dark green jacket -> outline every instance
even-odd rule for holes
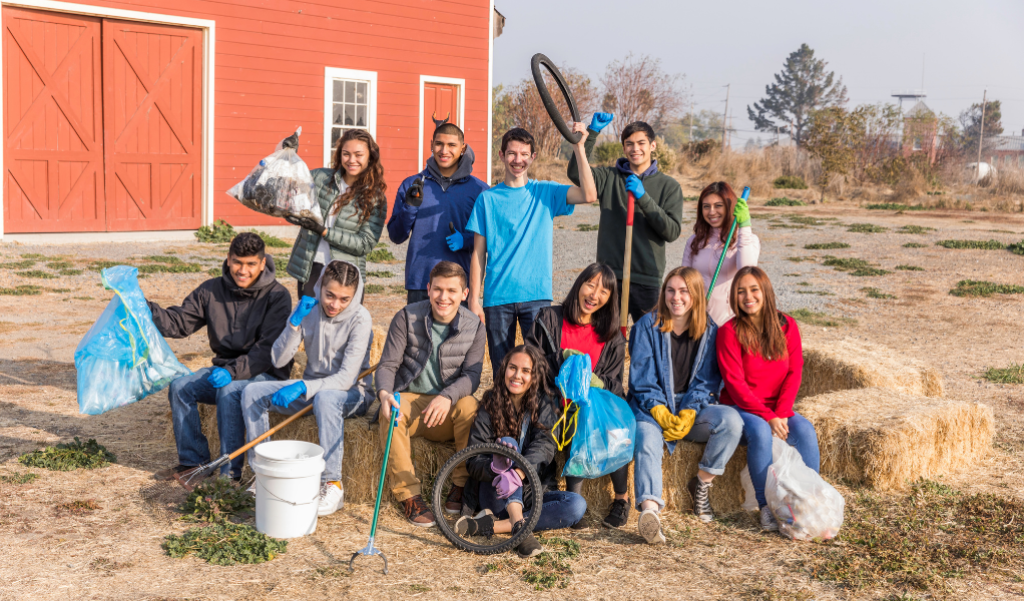
[[[364,279],[366,266],[365,256],[374,249],[382,234],[386,213],[386,208],[372,214],[366,222],[360,224],[355,202],[351,202],[341,209],[332,227],[327,233],[326,239],[331,248],[332,260],[341,260],[350,262],[357,266]],[[309,279],[313,262],[321,237],[319,232],[315,232],[303,228],[299,231],[287,268],[287,273],[301,282],[305,282]],[[330,168],[321,168],[310,171],[314,181],[314,191],[325,220],[329,210],[339,193],[341,174]]]
[[[683,193],[678,182],[666,174],[657,171],[642,177],[645,196],[636,199],[634,217],[631,268],[631,283],[660,288],[665,266],[665,246],[680,236],[683,211]],[[596,260],[612,268],[617,277],[621,280],[624,255],[627,203],[625,180],[628,175],[616,167],[592,167],[601,209]],[[570,180],[579,185],[578,167],[574,155],[568,165],[567,174]],[[591,159],[598,133],[588,128],[589,136],[586,143],[587,157]]]

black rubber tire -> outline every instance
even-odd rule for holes
[[[437,474],[434,484],[432,497],[433,507],[437,525],[444,536],[456,547],[464,551],[485,555],[502,553],[515,548],[532,532],[539,519],[543,503],[543,495],[539,478],[534,467],[519,453],[503,444],[495,443],[487,443],[467,447],[450,458]],[[469,458],[480,454],[499,455],[513,460],[526,475],[524,487],[528,484],[533,494],[532,507],[528,510],[530,514],[523,528],[516,534],[510,538],[494,545],[477,545],[463,539],[453,530],[444,517],[444,501],[443,488],[456,467]]]
[[[574,122],[579,122],[581,117],[573,96],[563,76],[554,64],[543,53],[537,53],[532,57],[531,68],[535,82],[545,108],[557,129],[568,142],[575,144],[579,142],[582,134],[573,132],[560,113],[556,104],[548,91],[541,67],[545,67],[550,72],[559,88],[567,104]]]

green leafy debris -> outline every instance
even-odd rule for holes
[[[25,271],[20,271],[16,273],[22,277],[42,279],[54,279],[58,277],[58,276],[46,271],[38,270],[29,270]]]
[[[935,228],[923,226],[915,225],[905,225],[896,230],[896,233],[907,234],[924,234],[928,232],[935,231]]]
[[[84,443],[76,436],[73,442],[67,443],[61,443],[22,455],[18,460],[22,465],[57,471],[71,471],[77,469],[93,469],[105,467],[111,463],[116,462],[116,457],[94,439],[90,439]]]
[[[909,271],[925,271],[924,268],[918,266],[901,264],[901,265],[894,266],[896,270]]]
[[[245,490],[235,486],[229,478],[222,476],[205,480],[194,489],[179,508],[184,515],[182,519],[188,521],[219,523],[227,521],[231,518],[255,510],[255,498]]]
[[[386,248],[376,248],[366,256],[366,261],[373,263],[390,263],[396,260],[391,251]]]
[[[1024,364],[1012,365],[1006,368],[989,368],[983,376],[985,379],[995,383],[1008,384],[1024,384]]]
[[[367,284],[363,287],[366,294],[382,294],[385,290],[385,286],[378,284]]]
[[[1024,286],[1005,284],[1000,284],[984,281],[966,280],[962,280],[957,283],[955,288],[950,290],[949,294],[960,297],[988,297],[994,294],[1024,294]]]
[[[220,523],[189,529],[180,536],[168,534],[161,546],[173,558],[181,558],[192,555],[215,565],[257,564],[272,560],[278,555],[286,552],[288,541],[273,539],[259,532],[250,526],[227,523]]]
[[[865,293],[867,297],[877,299],[895,299],[896,297],[890,294],[884,293],[877,288],[871,287],[865,287],[860,289],[860,291]]]
[[[891,272],[876,267],[864,260],[856,258],[840,258],[829,255],[825,255],[823,265],[832,267],[836,270],[850,273],[850,275],[861,277],[866,276],[877,276],[887,274]]]
[[[171,264],[144,264],[138,266],[139,273],[143,274],[162,273],[198,273],[203,271],[203,265],[195,263],[175,263]],[[218,267],[218,272],[221,270]]]
[[[389,271],[367,271],[367,277],[378,278],[390,278],[394,276],[394,273]]]
[[[849,244],[841,242],[829,242],[825,243],[816,243],[805,245],[803,249],[812,250],[822,250],[843,249],[850,248]]]
[[[0,296],[23,296],[40,295],[43,290],[40,286],[34,285],[19,285],[12,288],[0,288]]]
[[[848,232],[861,233],[867,233],[871,234],[876,233],[882,233],[888,231],[888,228],[887,228],[873,224],[863,223],[854,223],[849,225],[847,229]]]
[[[39,477],[38,475],[32,472],[28,472],[22,473],[14,470],[11,474],[0,476],[0,481],[10,484],[19,485],[30,483]]]
[[[286,241],[277,237],[262,231],[254,231],[263,241],[266,246],[272,248],[290,248],[292,245]]]
[[[968,249],[991,250],[1002,250],[1007,248],[1007,245],[997,240],[943,240],[936,242],[936,245],[951,249]]]
[[[201,226],[194,234],[197,240],[202,243],[229,243],[235,237],[236,233],[233,227],[223,220],[217,220],[210,226]]]
[[[905,248],[924,248],[928,247],[928,245],[920,243],[914,242],[910,242],[902,245]]]
[[[521,572],[524,581],[534,586],[535,591],[553,588],[565,588],[570,584],[572,575],[572,567],[568,560],[578,558],[582,550],[576,541],[556,537],[544,538],[538,537],[539,541],[550,549],[542,553],[532,560]]]
[[[1020,255],[1024,255],[1024,240],[1007,246],[1007,250],[1015,254]]]
[[[585,232],[596,231],[600,230],[598,224],[586,224],[580,223],[582,224],[577,224],[577,231]]]

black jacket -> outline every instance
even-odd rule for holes
[[[525,337],[525,342],[540,349],[547,359],[552,385],[564,360],[560,346],[563,320],[563,306],[555,305],[540,310],[531,330]],[[617,331],[612,339],[605,343],[596,365],[592,367],[593,373],[602,380],[607,391],[624,398],[623,376],[626,344],[621,332]]]
[[[206,281],[187,296],[181,305],[165,309],[152,302],[148,303],[155,325],[165,338],[185,338],[206,326],[211,350],[215,353],[212,363],[229,371],[234,380],[247,380],[265,372],[278,379],[286,379],[291,372],[292,361],[280,368],[274,367],[271,360],[271,351],[273,344],[284,328],[291,311],[291,296],[287,289],[276,280],[273,258],[268,255],[265,269],[257,281],[246,289],[239,288],[231,276],[226,261],[222,267],[222,276]]]
[[[551,429],[557,419],[554,399],[546,398],[540,403],[539,418],[540,424],[530,422],[520,452],[536,470],[542,487],[541,493],[558,489],[558,476],[555,458],[556,445],[551,433]],[[494,434],[490,414],[481,406],[479,406],[467,446],[498,442],[499,437]],[[496,475],[491,469],[491,454],[475,455],[466,461],[466,467],[470,476],[470,484],[478,482],[489,487]],[[524,482],[524,508],[531,507],[533,490]],[[518,432],[515,438],[519,439]]]

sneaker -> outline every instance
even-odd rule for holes
[[[325,516],[330,515],[343,507],[343,502],[344,492],[340,485],[340,482],[325,482],[321,487],[318,511],[318,516]]]
[[[642,511],[638,519],[638,531],[649,544],[664,544],[666,541],[661,529],[660,519],[658,511],[653,509],[649,509]]]
[[[520,558],[525,559],[531,558],[536,556],[543,552],[543,548],[532,532],[517,546],[517,551]],[[522,519],[513,526],[512,532],[513,536],[521,530],[525,523]]]
[[[630,509],[629,508],[628,500],[616,499],[613,503],[606,518],[602,522],[604,526],[612,528],[619,528],[627,523]]]
[[[472,536],[485,536],[489,538],[494,534],[493,526],[494,520],[491,514],[482,514],[475,518],[464,516],[457,521],[454,528],[456,533],[461,537]]]
[[[409,523],[417,527],[431,527],[436,526],[435,517],[421,496],[422,495],[416,495],[402,502],[404,514]]]
[[[760,523],[762,530],[772,532],[780,530],[778,522],[767,505],[760,508]]]
[[[703,523],[708,523],[714,520],[715,516],[710,504],[709,497],[709,491],[713,483],[705,483],[697,477],[693,477],[689,482],[687,488],[691,497],[694,513]]]
[[[457,515],[461,513],[463,505],[462,499],[463,495],[464,487],[453,485],[450,490],[445,501],[444,512],[450,515]]]

